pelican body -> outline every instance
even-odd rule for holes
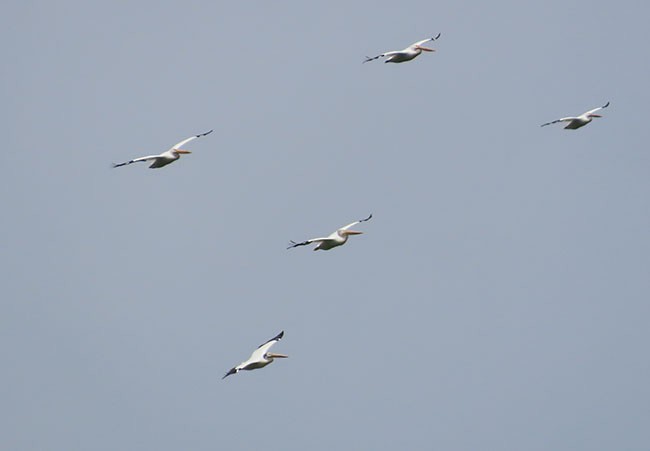
[[[437,36],[419,41],[402,50],[386,52],[374,57],[367,57],[363,62],[365,63],[379,58],[386,57],[385,63],[400,63],[412,60],[418,56],[423,52],[433,52],[436,50],[434,49],[422,46],[427,42],[436,40],[441,36],[440,32]]]
[[[115,168],[138,162],[152,161],[152,164],[148,167],[154,169],[163,167],[179,159],[181,155],[191,153],[190,151],[179,148],[189,142],[197,138],[210,134],[213,130],[208,131],[208,132],[190,137],[176,144],[171,148],[169,150],[158,155],[152,155],[133,159],[123,163],[113,164],[114,169]]]
[[[574,117],[567,117],[556,120],[546,123],[542,124],[541,127],[561,122],[568,122],[568,124],[563,128],[568,129],[572,129],[572,130],[580,128],[592,122],[593,118],[601,118],[602,116],[594,113],[605,108],[609,106],[610,102],[608,102],[602,106],[588,111],[578,116]]]
[[[366,218],[352,223],[340,228],[336,231],[326,237],[310,239],[299,243],[292,241],[291,240],[288,249],[300,246],[308,245],[312,243],[318,243],[313,250],[328,250],[342,245],[346,243],[350,235],[356,235],[364,233],[360,231],[350,230],[350,228],[357,224],[370,220],[372,218],[372,214]]]
[[[224,379],[230,375],[235,374],[242,370],[252,370],[262,368],[268,365],[274,361],[274,358],[287,358],[287,355],[274,353],[269,352],[270,348],[282,338],[285,331],[281,331],[278,335],[259,346],[251,355],[249,359],[232,368],[221,378]]]

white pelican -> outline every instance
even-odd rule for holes
[[[345,244],[348,239],[349,235],[355,235],[362,234],[363,232],[351,230],[348,229],[355,225],[369,220],[373,217],[371,213],[367,218],[359,220],[340,228],[328,236],[327,237],[310,239],[299,243],[290,240],[290,245],[287,249],[293,248],[298,246],[302,246],[317,242],[318,244],[313,250],[315,251],[320,249],[324,250],[328,250],[341,245]]]
[[[594,113],[609,106],[610,102],[608,101],[605,105],[588,111],[576,117],[567,117],[558,119],[551,122],[545,123],[541,125],[541,127],[560,122],[568,122],[568,124],[563,128],[568,129],[577,129],[590,123],[593,118],[599,118],[603,116]]]
[[[140,162],[153,160],[153,162],[148,168],[160,168],[169,164],[179,159],[181,154],[189,154],[192,152],[184,150],[179,147],[197,138],[210,134],[213,130],[188,138],[176,144],[171,148],[169,150],[158,155],[154,155],[137,158],[120,164],[113,164],[114,168],[131,164],[136,162]]]
[[[368,57],[362,62],[364,63],[383,57],[387,57],[384,63],[399,63],[409,61],[415,58],[423,52],[421,51],[432,52],[436,50],[421,45],[424,43],[437,40],[441,36],[440,32],[437,36],[419,41],[400,51],[392,51],[384,53],[374,57]]]
[[[278,335],[259,346],[251,355],[249,359],[232,368],[221,378],[224,379],[231,374],[235,374],[241,370],[250,370],[262,368],[273,362],[274,358],[286,358],[289,356],[282,354],[277,354],[268,352],[270,348],[282,338],[285,331],[281,331]]]

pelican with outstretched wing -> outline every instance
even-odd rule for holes
[[[584,126],[588,124],[595,118],[601,118],[602,116],[594,113],[605,108],[609,106],[610,102],[608,101],[605,105],[588,111],[578,116],[574,117],[566,117],[556,120],[542,124],[541,127],[561,122],[567,122],[569,123],[563,128],[568,129],[577,129]]]
[[[269,352],[270,348],[275,344],[282,339],[285,331],[281,331],[278,335],[259,346],[251,355],[247,360],[232,368],[221,378],[224,379],[230,375],[235,374],[242,370],[252,370],[262,368],[273,362],[274,358],[287,358],[287,355],[274,353]]]
[[[149,168],[161,168],[179,159],[182,154],[190,154],[190,151],[182,149],[180,147],[197,138],[210,134],[213,130],[190,137],[176,144],[171,148],[169,150],[158,155],[147,156],[133,159],[123,163],[113,164],[113,168],[116,168],[138,162],[153,161]]]
[[[290,241],[288,249],[300,246],[308,245],[312,243],[318,243],[316,247],[312,250],[328,250],[346,243],[350,235],[356,235],[364,233],[360,231],[350,230],[350,228],[362,222],[369,221],[372,217],[371,213],[367,218],[356,221],[338,229],[338,230],[326,237],[310,239],[302,242],[298,242]]]
[[[368,57],[362,62],[364,63],[384,57],[386,58],[385,63],[400,63],[412,60],[421,54],[423,51],[428,52],[433,52],[436,50],[422,45],[428,42],[437,40],[441,36],[440,32],[437,36],[419,41],[400,51],[391,51],[383,53],[374,57]]]

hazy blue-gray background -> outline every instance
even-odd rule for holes
[[[648,19],[650,8],[645,1],[511,1],[487,2],[157,2],[9,1],[0,17],[3,59],[2,235],[0,341],[0,448],[4,450],[468,450],[647,450],[650,446],[649,330],[650,266],[650,195]],[[330,252],[285,248],[287,241],[324,235],[371,212],[374,219],[357,227],[367,233]],[[216,132],[187,146],[194,153],[158,171],[143,164],[111,170],[110,163],[163,151],[183,138],[214,128]],[[291,356],[262,370],[221,379],[223,373],[283,328],[287,334],[274,350]],[[405,64],[361,63],[364,57],[399,48],[441,32],[436,51]],[[539,124],[596,107],[608,101],[604,117],[575,132]]]

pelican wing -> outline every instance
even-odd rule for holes
[[[421,45],[430,41],[434,41],[438,39],[441,35],[441,33],[440,32],[437,36],[425,39],[417,42],[411,45],[410,47],[421,46]]]
[[[171,148],[168,150],[176,150],[178,149],[185,144],[195,139],[200,137],[205,136],[213,132],[213,130],[210,130],[210,131],[190,137],[176,144]]]
[[[292,240],[290,240],[289,245],[287,249],[295,248],[295,247],[308,245],[316,242],[320,242],[325,241],[329,239],[328,237],[322,237],[320,238],[315,238],[303,241],[304,242],[296,242]]]
[[[282,331],[277,335],[271,339],[261,345],[254,351],[248,361],[255,361],[262,360],[263,357],[274,344],[281,340],[284,334],[284,331]]]
[[[129,161],[117,164],[113,164],[113,168],[115,168],[127,165],[134,163],[139,162],[154,160],[161,157],[161,155],[150,155],[152,156],[147,156],[134,159],[130,160]]]
[[[369,220],[372,218],[372,214],[370,214],[367,218],[356,221],[338,229],[339,230],[346,230],[355,225]]]
[[[587,116],[596,112],[597,111],[601,110],[608,107],[610,103],[609,101],[604,105],[602,106],[588,111],[583,114],[583,115]]]
[[[569,122],[581,119],[578,117],[565,117],[557,120],[556,120],[542,124],[541,127],[557,123],[562,122]]]
[[[370,57],[366,56],[366,59],[362,62],[365,63],[375,60],[379,58],[391,56],[397,54],[401,52],[399,51],[389,51],[391,52],[387,52],[374,57]]]

